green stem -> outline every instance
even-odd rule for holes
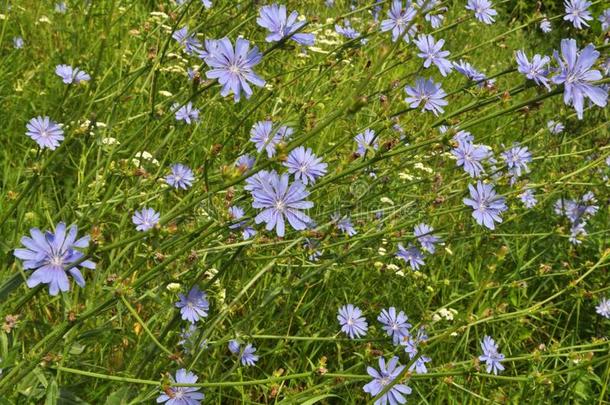
[[[146,380],[142,379],[109,375],[97,373],[71,368],[60,366],[51,366],[50,368],[63,372],[85,376],[94,378],[98,379],[109,380],[126,383],[130,383],[151,385],[160,386],[160,381]]]
[[[140,317],[135,310],[129,303],[122,294],[120,297],[123,303],[129,311],[136,319],[142,326],[143,328],[149,336],[155,343],[158,347],[169,355],[173,355],[173,353],[159,342],[149,329],[144,321]]]

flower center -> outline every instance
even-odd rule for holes
[[[566,83],[572,84],[573,83],[578,81],[578,75],[574,73],[570,74],[568,74],[566,78]]]
[[[279,211],[284,211],[285,207],[286,207],[284,201],[282,200],[276,200],[275,204],[275,208]]]
[[[238,67],[236,64],[233,64],[229,66],[229,71],[234,74],[239,75],[240,73],[239,65]]]
[[[62,256],[56,254],[50,259],[49,263],[54,266],[58,266],[63,267],[64,261]]]

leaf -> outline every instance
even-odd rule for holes
[[[19,287],[24,281],[23,277],[20,273],[16,273],[13,277],[6,281],[0,287],[0,302],[4,302],[8,296],[11,292]]]
[[[32,373],[45,388],[48,388],[49,384],[48,380],[41,369],[37,368],[35,369],[34,369]]]
[[[322,394],[324,395],[320,395],[307,400],[306,401],[301,403],[301,405],[312,405],[324,399],[331,398],[340,398],[336,395],[330,394]]]
[[[128,403],[129,391],[129,387],[122,387],[122,388],[118,390],[110,395],[108,397],[106,400],[105,405],[125,405]]]
[[[17,383],[16,390],[19,393],[27,397],[31,397],[37,399],[41,398],[45,395],[46,385],[43,389],[40,385],[39,376],[36,375],[35,372],[30,372],[23,378]]]
[[[59,393],[59,389],[57,383],[55,379],[53,379],[47,388],[45,401],[44,405],[57,405],[58,403]]]
[[[572,391],[575,396],[581,399],[586,403],[591,403],[592,399],[591,381],[587,377],[587,373],[580,373],[580,375],[576,377],[577,381]],[[573,399],[576,401],[578,400],[575,398]]]
[[[122,328],[109,328],[105,327],[107,328],[98,328],[89,330],[82,333],[78,335],[77,339],[79,340],[84,339],[88,339],[93,337],[97,337],[98,335],[105,334],[122,332]]]
[[[89,405],[89,403],[83,400],[67,389],[61,388],[59,394],[58,405]]]
[[[82,354],[85,349],[85,345],[83,345],[77,342],[75,342],[71,347],[69,351],[70,354],[74,355],[78,355]]]
[[[8,338],[5,332],[4,331],[0,331],[0,357],[6,357],[8,353]]]

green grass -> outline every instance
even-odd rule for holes
[[[428,374],[403,374],[412,391],[411,403],[608,403],[610,374],[607,334],[610,322],[594,312],[600,298],[609,296],[609,168],[604,161],[610,156],[608,108],[586,108],[584,121],[562,103],[561,88],[550,93],[535,87],[515,70],[514,50],[550,55],[564,37],[576,38],[580,48],[591,42],[608,55],[598,21],[588,31],[576,31],[561,20],[561,2],[543,2],[542,12],[553,21],[554,31],[545,36],[537,29],[541,16],[525,2],[497,2],[498,22],[490,27],[476,22],[461,1],[448,1],[445,24],[434,32],[456,60],[464,59],[497,80],[493,89],[480,89],[455,72],[443,79],[434,67],[423,71],[414,44],[394,43],[374,25],[365,1],[353,12],[345,3],[328,10],[321,1],[286,1],[311,21],[304,31],[317,31],[317,48],[304,53],[290,44],[274,46],[265,42],[265,31],[255,23],[258,6],[248,1],[217,0],[207,12],[198,1],[181,10],[167,1],[94,0],[90,6],[70,1],[67,15],[53,13],[53,1],[23,0],[2,13],[0,79],[2,129],[0,155],[0,314],[19,317],[15,326],[0,329],[0,404],[151,404],[179,367],[195,371],[208,403],[365,403],[371,399],[361,388],[369,379],[365,366],[377,366],[377,356],[399,356],[402,364],[411,364],[402,347],[394,347],[376,319],[381,309],[393,306],[405,312],[414,326],[425,325],[430,339],[419,351],[432,358]],[[256,216],[234,160],[243,153],[256,153],[249,139],[253,123],[267,118],[296,129],[291,142],[281,145],[277,158],[258,155],[256,169],[282,169],[281,160],[298,145],[310,147],[329,164],[329,173],[309,189],[315,206],[308,212],[318,225],[316,231],[290,232],[281,239],[257,225],[258,235],[247,242],[229,228],[228,206],[237,203]],[[462,201],[474,181],[450,159],[451,137],[438,132],[441,125],[460,125],[498,154],[516,141],[528,147],[534,156],[530,172],[512,187],[505,177],[495,182],[497,191],[506,197],[509,209],[493,232],[476,224]],[[79,225],[79,234],[93,235],[89,252],[98,269],[84,271],[87,285],[52,298],[45,287],[30,289],[24,284],[29,274],[12,252],[31,228],[52,229],[60,221]],[[189,83],[185,71],[200,61],[183,53],[169,34],[186,24],[203,38],[245,37],[266,53],[256,71],[267,80],[266,88],[255,88],[253,98],[234,104],[213,82]],[[198,342],[207,340],[207,349],[186,353],[179,344],[181,328],[186,327],[173,303],[195,283],[210,295],[210,314],[199,327]],[[558,198],[575,198],[594,191],[601,209],[587,224],[588,235],[576,246],[569,243],[570,223],[552,212]],[[394,257],[398,244],[412,241],[413,226],[422,222],[432,225],[445,242],[417,273]],[[421,75],[441,82],[450,102],[442,116],[408,109],[403,88]],[[44,114],[63,124],[66,137],[59,149],[40,151],[24,131],[27,121]],[[370,326],[366,338],[350,340],[340,333],[336,310],[348,302],[362,308]],[[486,334],[493,337],[506,357],[504,373],[494,376],[478,363],[480,341]],[[198,180],[188,192],[168,189],[162,179],[176,161],[194,168]],[[255,367],[240,367],[226,347],[236,337],[256,345],[260,359]],[[162,213],[161,227],[148,233],[136,232],[130,218],[135,210],[149,206]],[[91,83],[66,87],[53,71],[62,62],[90,72]],[[353,137],[368,127],[377,131],[380,148],[355,159]],[[369,39],[365,46],[333,35],[333,26],[345,16]],[[202,111],[197,126],[176,122],[171,105],[191,100]],[[329,219],[334,212],[350,215],[359,234],[349,237],[340,233]],[[517,197],[527,184],[535,190],[539,205],[527,211]],[[318,239],[324,256],[313,263],[303,245],[306,236]],[[545,125],[551,119],[564,122],[566,131],[552,136]],[[20,35],[26,40],[23,50],[12,49],[12,37]],[[440,309],[453,310],[453,320],[437,319]],[[405,132],[405,142],[391,127],[399,122]],[[135,157],[146,150],[158,163]],[[422,32],[432,33],[428,23],[417,20]],[[595,2],[593,15],[597,18],[604,2]]]

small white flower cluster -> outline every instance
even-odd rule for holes
[[[437,311],[437,312],[433,314],[432,318],[433,322],[438,322],[442,320],[450,321],[454,321],[454,316],[458,314],[458,311],[452,308],[442,308]]]
[[[134,158],[131,159],[132,164],[137,167],[141,166],[142,161],[146,161],[156,166],[159,166],[159,161],[152,156],[152,154],[146,151],[141,151],[143,152],[137,152]]]

